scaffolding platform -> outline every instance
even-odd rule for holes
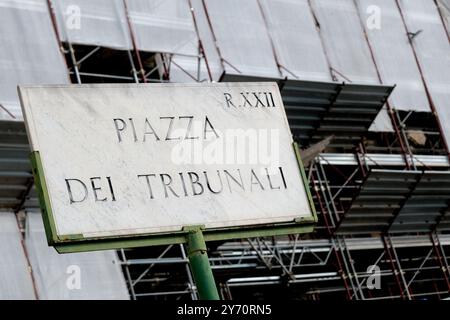
[[[25,128],[23,121],[0,121],[0,208],[19,210],[24,207],[29,208],[37,208],[38,204],[37,195],[34,186],[32,172],[29,157],[29,146]]]
[[[449,230],[450,182],[450,171],[409,171],[373,169],[369,171],[360,187],[359,191],[349,208],[343,216],[336,230],[336,234],[400,233],[429,232],[437,230],[442,231]]]
[[[419,180],[414,189],[395,218],[389,230],[390,233],[405,232],[426,232],[433,231],[441,222],[442,217],[448,209],[450,204],[450,172],[445,172],[425,171],[419,176]],[[445,226],[440,227],[445,229]]]

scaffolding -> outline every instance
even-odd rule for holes
[[[386,1],[386,10],[394,10],[399,19],[395,28],[406,41],[400,50],[409,52],[407,60],[414,64],[416,85],[421,88],[417,99],[423,102],[420,106],[406,106],[401,101],[408,101],[408,93],[387,70],[387,57],[380,53],[381,43],[362,22],[363,0],[342,1],[350,9],[357,33],[357,39],[365,49],[356,59],[363,61],[365,74],[338,59],[341,52],[331,52],[333,30],[328,30],[327,11],[321,1],[301,0],[290,9],[298,11],[311,25],[295,25],[311,33],[311,46],[319,60],[311,72],[303,63],[296,64],[286,50],[282,30],[276,23],[277,15],[286,9],[281,1],[263,0],[248,1],[247,9],[261,17],[250,28],[265,32],[257,38],[259,47],[271,62],[267,70],[250,64],[249,57],[234,55],[221,23],[221,6],[231,5],[207,0],[186,0],[195,38],[195,53],[174,50],[170,52],[144,49],[138,40],[136,25],[127,0],[114,1],[123,11],[121,15],[123,31],[127,40],[123,46],[114,48],[103,43],[82,43],[71,38],[52,0],[45,0],[50,14],[54,33],[67,67],[67,73],[72,83],[116,82],[139,83],[162,83],[176,81],[274,81],[279,84],[292,132],[304,151],[317,149],[305,167],[319,220],[313,234],[258,238],[208,243],[210,260],[222,299],[283,297],[308,300],[345,299],[349,300],[418,299],[442,299],[450,296],[450,174],[449,151],[445,132],[442,100],[430,84],[434,79],[430,64],[424,57],[420,34],[414,36],[416,26],[409,13],[416,9],[399,0]],[[118,255],[131,299],[175,299],[196,300],[198,296],[183,245],[119,250]],[[39,209],[28,159],[28,144],[23,123],[19,121],[2,121],[0,129],[0,207],[12,209],[22,229],[26,228],[26,215]],[[443,1],[437,12],[446,27],[445,5]],[[374,121],[389,128],[382,131],[370,130]],[[295,41],[295,34],[286,33],[291,42]],[[436,10],[426,4],[427,13]]]

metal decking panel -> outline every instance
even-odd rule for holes
[[[436,231],[450,231],[450,209],[447,209],[444,214],[441,218],[440,222],[436,229],[438,230]]]
[[[425,171],[421,176],[419,181],[414,190],[394,220],[388,232],[395,233],[407,231],[410,232],[426,232],[434,230],[437,224],[440,223],[442,216],[449,207],[450,201],[450,172],[433,172]]]
[[[255,77],[225,73],[220,80],[226,82],[270,81],[278,82],[290,126],[295,139],[303,146],[315,143],[324,139],[331,135],[336,136],[330,145],[335,147],[351,148],[367,133],[370,126],[388,98],[393,89],[391,86],[350,84],[342,83],[318,82],[295,80],[287,80],[272,78]]]
[[[371,170],[366,177],[360,188],[359,193],[354,199],[350,207],[342,218],[337,230],[338,234],[394,233],[430,232],[436,229],[441,230],[448,230],[450,221],[448,211],[450,200],[450,171],[408,171],[386,170]]]
[[[376,232],[384,232],[389,228],[390,222],[394,219],[396,210],[400,209],[411,191],[414,187],[421,173],[417,171],[376,170],[371,170],[367,176],[360,189],[359,193],[354,199],[350,208],[342,219],[337,231],[338,234],[358,234]]]
[[[38,207],[36,192],[33,187],[27,193],[29,184],[32,183],[32,176],[29,158],[29,147],[24,124],[22,121],[0,121],[0,208],[4,208],[17,209],[22,203],[29,207]]]

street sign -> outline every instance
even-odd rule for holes
[[[120,84],[45,86],[25,86],[19,88],[24,117],[31,146],[33,167],[49,244],[56,246],[61,251],[78,251],[142,245],[184,242],[185,226],[203,226],[206,240],[310,231],[316,219],[300,159],[296,153],[277,83],[261,83],[167,84],[135,85]]]

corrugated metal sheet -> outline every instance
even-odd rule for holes
[[[416,52],[427,85],[433,101],[440,121],[444,130],[444,137],[450,145],[450,118],[450,43],[437,8],[434,1],[422,0],[409,1],[399,0],[400,7],[404,16],[408,31],[416,35],[411,42]]]
[[[393,233],[404,232],[428,232],[433,230],[439,224],[444,213],[449,209],[450,203],[450,172],[424,172],[421,176],[413,191],[392,223],[389,232]],[[440,225],[440,230],[445,229],[450,230],[449,226]]]
[[[123,0],[52,0],[52,2],[57,20],[58,30],[62,40],[78,44],[103,46],[120,49],[132,49],[130,34],[127,23]]]
[[[450,229],[450,209],[448,209],[441,218],[439,225],[437,226],[437,230],[440,231],[449,231]]]
[[[371,55],[370,50],[364,35],[359,15],[353,0],[342,0],[338,1],[320,0],[311,1],[311,5],[320,25],[320,33],[322,37],[325,49],[330,61],[331,65],[335,70],[334,75],[341,81],[351,81],[356,83],[371,84],[378,84],[379,80],[376,71]]]
[[[382,233],[396,233],[429,232],[437,227],[448,229],[445,223],[440,225],[442,219],[448,210],[450,203],[450,172],[426,171],[409,171],[381,170],[373,169],[367,175],[350,207],[343,217],[337,230],[337,234],[365,234],[377,232]]]
[[[404,110],[426,111],[431,112],[423,84],[406,31],[402,22],[400,13],[397,6],[393,0],[380,0],[376,2],[376,6],[380,10],[379,23],[379,29],[375,26],[367,22],[373,12],[367,9],[375,4],[373,0],[357,0],[359,12],[365,24],[365,29],[370,43],[382,82],[386,84],[396,84],[396,88],[390,98],[391,105],[397,109]]]
[[[261,13],[261,11],[256,0],[249,0],[245,1],[235,0],[205,0],[208,15],[209,15],[213,31],[217,39],[217,43],[220,49],[221,56],[225,61],[225,70],[228,72],[238,72],[247,75],[273,77],[281,76],[275,61],[269,35]]]
[[[319,81],[332,81],[329,67],[324,52],[320,37],[316,26],[307,0],[260,0],[269,30],[272,37],[277,56],[282,67],[281,70],[284,76],[292,79],[296,79]]]
[[[0,119],[22,119],[21,111],[16,88],[18,84],[40,84],[45,83],[49,84],[68,83],[68,72],[57,42],[45,0],[5,0],[0,2],[0,106]]]
[[[21,243],[21,236],[16,219],[15,214],[11,212],[0,212],[0,298],[1,300],[10,299],[35,299],[35,297],[31,275],[25,253]]]
[[[120,264],[115,251],[106,251],[82,253],[64,254],[58,254],[54,248],[48,247],[41,217],[39,213],[28,212],[27,216],[26,239],[26,244],[29,254],[38,293],[40,299],[130,299]]]
[[[30,207],[37,207],[36,193],[33,186],[30,192],[27,190],[33,182],[32,177],[31,168],[29,160],[29,147],[25,129],[24,123],[20,121],[0,121],[0,208],[8,208],[16,210],[21,206],[26,204]]]
[[[337,230],[337,234],[365,234],[375,232],[386,232],[389,228],[391,222],[395,217],[395,211],[400,210],[404,202],[415,185],[421,173],[416,171],[399,171],[371,170],[360,188],[359,193],[352,202],[351,206],[342,219]]]

